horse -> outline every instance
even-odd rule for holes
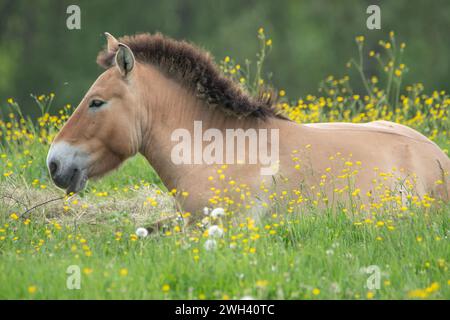
[[[227,200],[229,205],[235,204],[243,194],[252,196],[251,204],[256,208],[268,198],[267,190],[313,193],[331,169],[349,177],[356,171],[353,190],[357,190],[364,203],[374,190],[374,177],[381,172],[395,172],[391,182],[385,182],[393,190],[405,192],[395,184],[415,184],[406,191],[419,197],[429,196],[448,201],[450,186],[447,177],[450,170],[450,159],[433,141],[409,127],[386,121],[376,121],[362,124],[340,123],[299,124],[285,117],[275,105],[270,94],[252,96],[237,83],[224,76],[210,54],[188,42],[175,40],[160,34],[138,34],[117,39],[106,32],[107,44],[97,55],[97,63],[105,70],[92,85],[50,146],[47,159],[48,170],[54,183],[68,193],[76,193],[83,189],[89,179],[103,176],[137,153],[141,153],[158,174],[168,190],[176,189],[177,202],[183,211],[191,213],[192,217],[199,217],[205,206],[217,200],[218,190],[211,186],[216,182],[228,186],[244,187],[247,192],[222,193],[219,198]],[[250,161],[262,144],[233,145],[229,148],[211,148],[212,139],[227,135],[230,130],[235,133],[231,137],[247,141],[256,136],[262,139],[275,157],[268,168],[260,161]],[[204,132],[196,142],[187,142],[187,148],[179,152],[181,136],[199,136],[198,129],[199,124]],[[244,152],[239,161],[224,161],[231,152]],[[329,201],[333,195],[333,190],[343,187],[338,183],[324,191]],[[205,152],[208,147],[212,160],[191,159]],[[260,133],[275,132],[270,141]],[[190,149],[191,143],[200,145],[200,149],[194,145],[194,153]],[[341,165],[336,164],[336,158],[343,160]]]

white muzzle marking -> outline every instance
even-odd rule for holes
[[[66,190],[67,194],[73,192],[75,193],[81,190],[85,187],[88,177],[89,155],[78,147],[70,145],[69,143],[63,142],[58,142],[51,145],[47,158],[47,166],[53,181],[59,187]]]

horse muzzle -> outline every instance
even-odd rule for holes
[[[87,171],[88,157],[86,153],[76,147],[64,142],[59,142],[52,144],[47,157],[47,166],[51,177],[56,186],[65,190],[67,194],[75,193],[83,189],[86,185],[88,178]]]

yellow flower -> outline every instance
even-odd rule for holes
[[[316,288],[315,288],[312,290],[312,294],[316,296],[320,294],[320,289]]]
[[[16,213],[12,213],[10,216],[10,218],[14,220],[18,220],[19,217],[18,216]]]
[[[355,39],[357,43],[361,43],[364,42],[364,38],[365,40],[364,36],[357,36]]]
[[[383,221],[379,221],[375,224],[379,227],[385,226],[384,225],[385,223]]]
[[[429,290],[427,291],[433,292],[439,290],[440,286],[439,283],[435,282],[433,282],[427,289]]]
[[[128,275],[128,269],[124,268],[121,268],[119,272],[120,276],[124,277]]]
[[[285,96],[286,93],[285,90],[280,90],[279,93],[280,98],[281,97]]]
[[[408,292],[408,297],[413,298],[420,298],[424,299],[424,298],[428,297],[428,293],[424,290],[420,289],[418,289]]]
[[[164,284],[162,287],[162,291],[165,293],[169,292],[170,290],[170,286],[168,284]]]
[[[87,275],[91,274],[93,271],[93,269],[89,268],[87,268],[87,267],[83,269],[83,273]]]
[[[33,285],[32,285],[28,287],[28,292],[29,294],[33,294],[36,293],[37,289],[37,286]]]
[[[373,299],[374,295],[375,294],[371,291],[368,291],[366,296],[368,300],[369,299]]]
[[[264,288],[268,285],[268,281],[266,280],[260,280],[256,281],[256,286],[260,288]]]

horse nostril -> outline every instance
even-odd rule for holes
[[[51,176],[54,176],[56,173],[58,169],[58,165],[56,161],[51,161],[49,164],[49,169]]]
[[[74,168],[72,172],[72,175],[70,180],[72,181],[77,175],[79,171],[79,169],[75,168]]]

